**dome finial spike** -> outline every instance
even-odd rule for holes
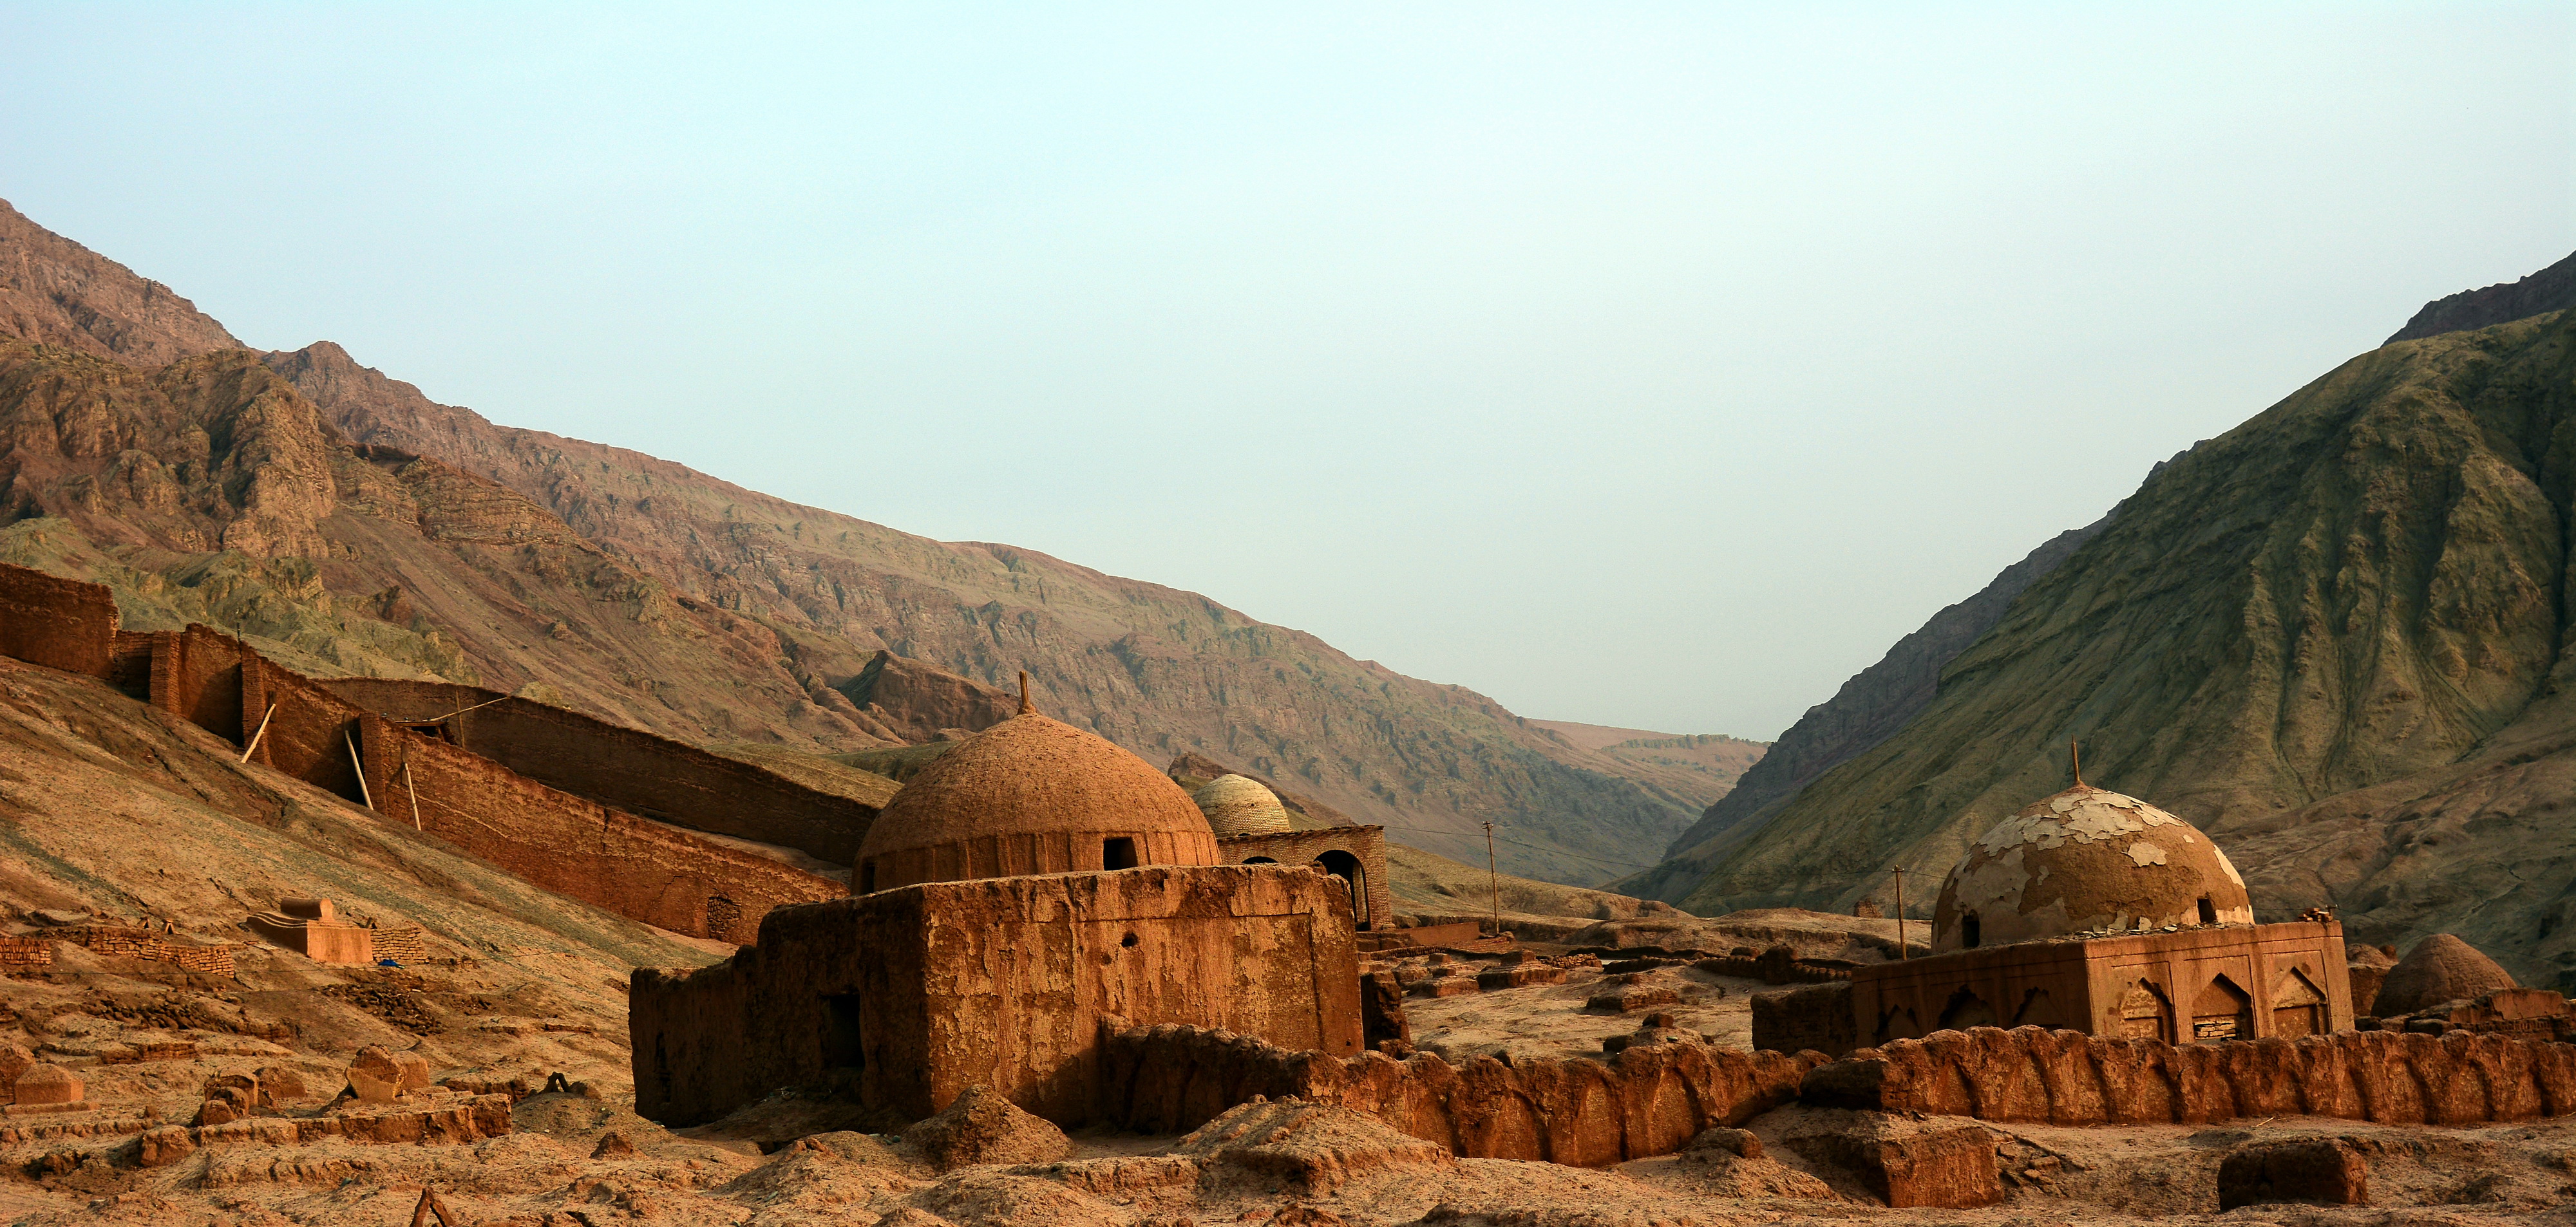
[[[1026,670],[1022,670],[1018,673],[1020,696],[1018,715],[1036,714],[1030,696],[1030,676]]]
[[[2073,765],[2074,785],[2079,788],[2086,787],[2081,775],[2080,746],[2074,739],[2070,738],[2070,753]]]

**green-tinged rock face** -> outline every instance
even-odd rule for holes
[[[1716,864],[1684,903],[1703,914],[1786,901],[1842,909],[1869,893],[1885,900],[1888,867],[1943,874],[2023,802],[2067,785],[2066,741],[2081,736],[2087,767],[2124,790],[2153,797],[2229,848],[2266,920],[2332,903],[2359,938],[2376,943],[2451,928],[2523,971],[2576,962],[2576,930],[2559,898],[2576,874],[2576,827],[2550,819],[2576,782],[2576,708],[2561,694],[2569,569],[2566,523],[2576,484],[2576,321],[2563,314],[2392,345],[2355,359],[2235,430],[2195,448],[2149,480],[2089,543],[2017,599],[2001,622],[1943,670],[1936,699],[1899,733],[1817,779],[1759,833]],[[2032,481],[2091,481],[2080,469]]]

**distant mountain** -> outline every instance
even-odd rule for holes
[[[360,365],[334,343],[256,356],[184,300],[0,207],[0,334],[27,339],[0,346],[0,557],[110,584],[141,623],[205,620],[251,635],[309,672],[431,673],[551,698],[691,742],[848,751],[919,733],[930,715],[854,704],[880,651],[1006,691],[1026,668],[1041,707],[1160,762],[1194,749],[1238,761],[1431,851],[1481,862],[1484,818],[1511,831],[1504,867],[1527,877],[1588,884],[1655,856],[1698,808],[1621,756],[1579,747],[1469,690],[1414,680],[1187,592],[1119,578],[1008,545],[938,542],[760,494],[640,453],[495,424]]]
[[[1617,881],[1615,888],[1642,897],[1677,903],[1688,897],[1720,858],[1759,831],[1811,781],[1892,736],[1932,701],[1941,669],[2000,620],[2013,600],[2027,587],[2056,567],[2100,530],[2105,520],[2060,534],[2002,572],[1977,594],[1937,612],[1924,626],[1899,641],[1882,659],[1848,680],[1833,698],[1812,708],[1666,849],[1663,861],[1652,869]]]
[[[2448,332],[2478,329],[2576,306],[2576,253],[2552,265],[2516,281],[2453,294],[2426,304],[2387,343],[2424,338]]]
[[[2470,939],[2530,982],[2576,984],[2576,836],[2563,811],[2576,788],[2576,616],[2569,613],[2571,508],[2576,508],[2576,311],[2392,344],[2357,358],[2157,473],[2078,549],[2012,601],[2000,621],[1941,669],[1934,698],[1892,735],[1811,780],[1760,829],[1714,858],[1683,904],[1698,912],[1790,902],[1840,909],[1883,888],[1884,869],[1899,864],[1936,881],[1973,838],[2012,809],[2067,784],[2067,741],[2082,738],[2087,780],[2149,799],[2209,830],[2247,875],[2260,916],[2277,920],[2312,905],[2337,906],[2355,939],[2381,943],[2449,930]]]

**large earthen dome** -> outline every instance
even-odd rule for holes
[[[2250,899],[2241,877],[2213,841],[2179,818],[2132,797],[2080,784],[2026,807],[1989,830],[1955,866],[1942,886],[1935,911],[1933,947],[1936,952],[2109,931],[2132,932],[2181,925],[2253,923]]]
[[[1258,782],[1236,774],[1226,774],[1200,787],[1193,795],[1197,806],[1218,836],[1289,831],[1293,828],[1286,809],[1274,793]]]
[[[2445,932],[2424,939],[2390,970],[2381,985],[2374,1007],[2378,1015],[2390,1017],[2412,1014],[2446,1002],[2474,998],[2495,990],[2518,986],[2512,976],[2468,942]]]
[[[883,810],[861,846],[854,885],[859,894],[924,882],[1130,868],[1145,865],[1198,865],[1219,863],[1213,832],[1188,793],[1142,760],[1095,734],[1026,711],[957,744],[920,771]]]

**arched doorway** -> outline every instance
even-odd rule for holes
[[[1319,854],[1313,862],[1316,867],[1331,875],[1343,879],[1351,892],[1355,922],[1361,927],[1367,927],[1373,918],[1368,915],[1368,899],[1363,862],[1355,855],[1343,849],[1330,849]]]

